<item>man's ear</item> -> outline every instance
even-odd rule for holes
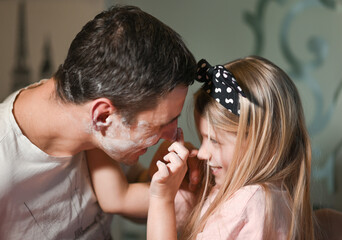
[[[95,130],[101,131],[105,130],[112,124],[110,116],[117,110],[115,108],[109,99],[105,98],[98,98],[100,99],[93,100],[91,111],[92,117],[92,124]]]

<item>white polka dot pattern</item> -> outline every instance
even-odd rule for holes
[[[224,66],[220,65],[212,66],[204,59],[203,59],[198,62],[197,76],[196,80],[200,82],[204,82],[202,88],[212,97],[229,111],[236,115],[240,115],[239,95],[246,97],[240,86],[238,84],[232,73],[227,70]]]

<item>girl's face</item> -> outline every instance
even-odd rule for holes
[[[207,160],[207,164],[209,165],[211,171],[215,178],[216,186],[220,187],[224,182],[227,170],[232,160],[236,143],[236,134],[224,131],[223,130],[215,132],[211,126],[208,126],[208,122],[206,118],[200,117],[198,124],[199,131],[202,137],[202,141],[197,157],[201,160]]]

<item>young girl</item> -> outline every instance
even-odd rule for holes
[[[294,84],[284,71],[269,61],[260,57],[248,57],[228,63],[224,66],[211,66],[203,59],[198,64],[198,80],[204,83],[202,87],[195,95],[195,121],[202,142],[197,157],[207,163],[205,183],[202,191],[203,197],[198,199],[195,206],[188,215],[187,224],[180,235],[182,239],[314,239],[313,217],[310,202],[311,149],[303,113],[300,97]],[[174,198],[183,175],[177,178],[179,172],[183,173],[186,167],[185,148],[178,144],[179,160],[166,163],[158,162],[158,172],[153,176],[150,188],[150,198],[147,233],[148,239],[178,239],[175,225]]]

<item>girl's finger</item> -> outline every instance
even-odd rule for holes
[[[194,191],[197,187],[199,183],[200,179],[201,173],[200,169],[202,168],[201,163],[202,162],[197,159],[192,157],[187,161],[188,168],[189,182],[189,187],[190,191]]]
[[[181,128],[177,128],[176,142],[178,142],[182,144],[183,146],[184,144],[184,137],[183,130]]]
[[[176,165],[180,165],[184,164],[183,160],[174,152],[172,152],[168,153],[168,154],[164,156],[163,160],[164,160],[169,163],[165,164],[168,166],[171,164]]]
[[[174,173],[175,172],[180,168],[184,166],[186,166],[187,168],[186,162],[183,161],[176,153],[172,152],[168,154],[163,158],[167,161],[169,161],[170,162],[166,165],[170,171],[170,172]]]
[[[166,178],[170,175],[168,168],[165,163],[162,162],[158,160],[156,164],[158,169],[159,170],[155,173],[157,180],[162,180]]]
[[[188,157],[189,153],[188,149],[178,142],[175,142],[168,148],[169,152],[174,152],[179,155],[179,156],[184,162]]]
[[[189,154],[189,157],[196,157],[198,153],[198,149],[192,149]]]

